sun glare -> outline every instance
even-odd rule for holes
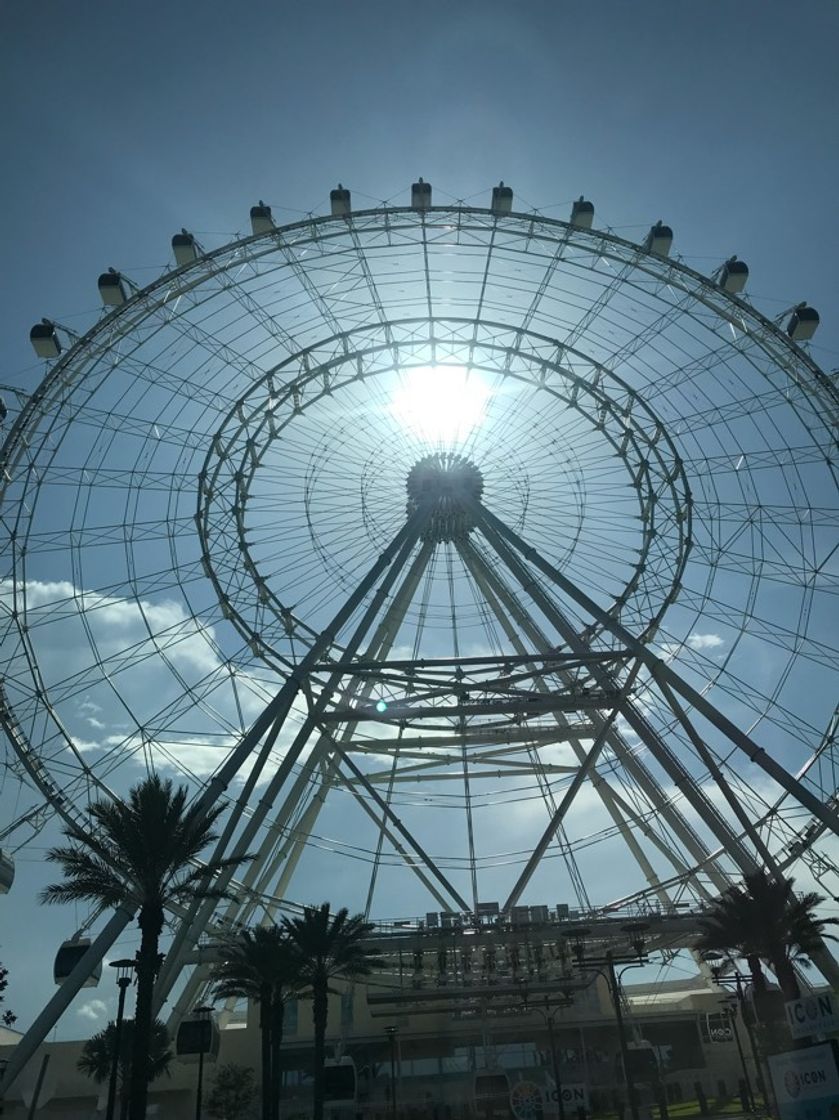
[[[479,375],[460,366],[441,366],[415,368],[404,374],[401,384],[392,397],[390,409],[392,415],[402,427],[429,444],[453,446],[462,443],[483,420],[490,390]]]

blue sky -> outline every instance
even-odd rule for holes
[[[105,264],[151,268],[167,260],[168,238],[179,226],[228,232],[245,227],[248,206],[263,196],[284,216],[324,208],[328,190],[339,179],[374,199],[400,198],[419,173],[453,197],[482,196],[500,177],[510,182],[524,203],[544,209],[584,193],[596,202],[599,222],[640,230],[660,216],[675,228],[677,250],[696,260],[736,252],[752,266],[754,292],[779,301],[827,302],[837,231],[833,194],[837,156],[835,49],[839,12],[829,0],[790,7],[783,2],[705,3],[470,3],[250,4],[242,8],[211,1],[119,9],[98,3],[5,4],[2,11],[5,149],[11,157],[1,186],[5,257],[17,264],[4,307],[8,372],[28,364],[26,341],[14,321],[96,308],[94,278]],[[830,344],[829,314],[819,341]]]
[[[834,3],[724,2],[464,3],[248,4],[190,2],[122,7],[100,3],[7,3],[0,14],[4,171],[0,184],[0,229],[6,280],[0,308],[4,383],[33,388],[41,372],[28,343],[28,328],[44,314],[80,329],[98,315],[96,276],[111,264],[144,284],[159,274],[169,258],[169,237],[185,224],[215,245],[247,227],[248,207],[263,197],[281,222],[326,210],[329,189],[339,180],[353,189],[355,204],[406,201],[410,182],[420,174],[433,183],[437,201],[460,198],[482,203],[499,178],[514,186],[518,206],[565,218],[570,200],[583,192],[597,204],[597,223],[636,239],[659,217],[674,226],[676,251],[705,273],[733,252],[749,261],[753,302],[770,317],[804,298],[820,310],[823,322],[811,352],[826,370],[839,367],[839,329],[835,283],[839,228],[835,198],[839,144],[835,56],[839,11]],[[23,862],[15,893],[0,899],[0,948],[13,973],[10,997],[25,1024],[49,989],[40,976],[58,938],[71,931],[70,915],[35,910],[30,899],[41,869]],[[75,1009],[60,1030],[71,1037],[96,1020]]]

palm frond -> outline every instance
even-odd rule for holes
[[[837,940],[826,928],[839,923],[836,918],[822,918],[815,912],[825,899],[814,891],[796,896],[793,879],[777,878],[759,870],[744,877],[744,881],[729,888],[699,921],[700,935],[696,947],[701,951],[736,952],[737,956],[759,958],[777,973],[786,973],[789,961],[806,966],[808,956],[822,948],[824,939]]]
[[[220,998],[239,997],[244,996],[259,1001],[269,996],[281,1002],[291,994],[298,992],[302,986],[300,957],[283,927],[269,925],[242,930],[224,940],[220,948],[221,960],[211,970],[211,979],[214,983],[214,993]]]
[[[113,1062],[116,1040],[116,1030],[114,1022],[109,1022],[106,1027],[85,1042],[76,1064],[78,1070],[100,1084],[109,1078]],[[152,1023],[151,1043],[149,1054],[149,1082],[161,1075],[169,1073],[169,1068],[174,1057],[167,1028],[159,1019]],[[123,1079],[127,1077],[130,1066],[131,1049],[134,1024],[131,1019],[123,1020],[119,1051],[119,1063]]]
[[[60,865],[66,881],[45,889],[40,896],[44,903],[91,901],[112,907],[126,900],[142,908],[165,908],[172,903],[200,897],[219,899],[232,897],[228,891],[214,885],[213,879],[220,873],[244,861],[232,856],[195,865],[202,851],[217,838],[213,827],[224,807],[218,806],[203,814],[196,805],[187,806],[187,786],[173,787],[172,780],[153,775],[131,788],[125,800],[96,800],[88,807],[92,827],[87,833],[71,826],[65,831],[72,844],[49,850],[47,859]]]
[[[361,915],[349,916],[346,907],[331,915],[329,902],[316,907],[305,907],[303,916],[284,920],[284,926],[290,939],[294,942],[301,957],[301,975],[309,985],[322,986],[332,978],[355,979],[368,975],[382,963],[382,957],[363,943],[375,928]]]
[[[75,902],[91,902],[114,908],[130,899],[123,885],[111,883],[98,879],[77,877],[64,882],[49,885],[42,890],[38,896],[41,903],[51,905]]]

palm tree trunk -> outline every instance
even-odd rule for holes
[[[139,919],[141,934],[141,943],[136,962],[137,988],[132,1045],[131,1069],[129,1091],[129,1120],[145,1120],[147,1106],[152,1018],[153,991],[158,967],[158,955],[159,939],[163,924],[163,909],[154,905],[141,908]]]
[[[271,1023],[271,1115],[270,1120],[279,1120],[282,1076],[280,1061],[280,1055],[283,1036],[284,1016],[284,1002],[279,992],[275,992],[273,997]]]
[[[770,995],[765,975],[759,956],[751,955],[746,957],[752,984],[752,994],[754,1010],[758,1021],[763,1025],[771,1019]]]
[[[760,957],[754,955],[745,957],[749,970],[754,991],[761,994],[767,992],[767,985],[765,975],[762,968]]]
[[[314,1084],[313,1091],[313,1120],[323,1120],[324,1110],[324,1075],[325,1053],[325,1039],[328,1009],[328,994],[327,983],[325,979],[315,983],[313,987],[314,1060],[313,1067]]]
[[[260,996],[259,1000],[260,1014],[259,1026],[260,1030],[261,1058],[261,1114],[262,1120],[271,1120],[271,1093],[272,1081],[271,1058],[271,1028],[272,1010],[271,987],[263,984],[260,988]]]
[[[780,957],[772,961],[772,966],[785,999],[789,1001],[799,999],[801,994],[800,987],[793,965],[786,957]]]

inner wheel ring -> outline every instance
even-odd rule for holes
[[[492,394],[485,424],[445,454],[464,454],[482,476],[483,496],[489,506],[537,540],[540,520],[558,516],[562,527],[549,551],[564,567],[591,565],[585,549],[593,547],[598,495],[608,493],[619,512],[596,531],[633,534],[609,609],[626,613],[636,633],[645,638],[654,634],[667,607],[676,600],[690,545],[691,498],[681,461],[661,421],[634,390],[576,349],[544,356],[545,339],[494,323],[481,325],[494,334],[479,345],[457,339],[458,322],[409,320],[331,338],[281,363],[236,401],[216,433],[201,472],[198,524],[206,572],[214,582],[223,610],[251,646],[281,664],[293,660],[292,637],[304,648],[323,620],[306,614],[293,579],[283,585],[280,532],[272,523],[272,504],[304,503],[312,545],[324,561],[324,574],[353,585],[364,557],[368,562],[405,519],[404,497],[395,483],[420,459],[434,452],[426,437],[401,430],[389,414],[394,391],[404,377],[429,365],[427,337],[434,336],[448,363],[484,379]],[[377,487],[356,463],[368,425],[376,427],[372,454],[381,453],[385,480]],[[589,490],[562,492],[569,473],[582,477],[595,460],[604,480]],[[342,508],[331,514],[335,527],[325,534],[310,509],[330,501]],[[320,444],[317,454],[301,459],[295,447]],[[355,410],[363,388],[367,412]],[[318,502],[309,502],[313,486],[319,486]],[[359,541],[360,554],[350,549],[356,535]],[[508,484],[518,474],[518,487]]]

